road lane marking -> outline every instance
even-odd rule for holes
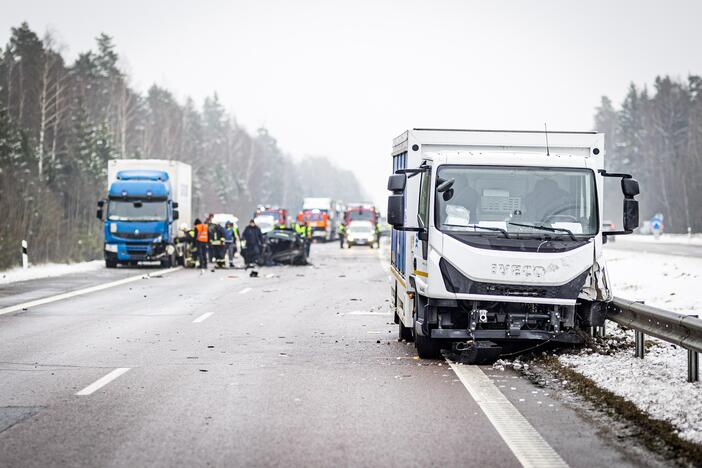
[[[458,365],[447,359],[447,363],[454,371],[462,383],[518,460],[525,468],[558,467],[568,467],[564,460],[543,438],[527,420],[511,403],[477,365]]]
[[[199,323],[204,321],[214,314],[213,312],[209,312],[205,313],[193,320],[192,323]]]
[[[342,315],[347,315],[366,316],[389,316],[393,314],[390,312],[380,312],[360,311],[351,311],[351,312],[339,314]]]
[[[75,395],[80,396],[84,396],[89,395],[93,393],[114,380],[125,373],[131,369],[129,368],[117,368],[88,386],[76,393]]]
[[[239,294],[245,294],[251,291],[253,289],[249,287],[248,287],[246,288],[245,288],[240,291],[239,290]]]
[[[133,282],[138,280],[171,273],[179,270],[183,267],[176,267],[169,269],[156,271],[152,273],[142,274],[103,284],[77,290],[23,303],[7,307],[0,309],[0,315],[6,314],[62,300],[99,291],[110,288]]]

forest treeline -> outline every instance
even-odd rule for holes
[[[639,180],[642,193],[639,197],[641,220],[647,220],[657,213],[663,214],[666,232],[686,233],[689,227],[695,233],[702,232],[702,77],[692,75],[685,81],[665,77],[656,77],[651,90],[631,84],[621,106],[615,107],[609,98],[603,97],[595,115],[595,129],[606,133],[606,167],[609,171],[630,173]],[[621,204],[609,203],[609,213],[621,212]],[[617,198],[608,196],[608,201]]]
[[[154,85],[144,95],[130,86],[128,76],[120,67],[115,45],[109,35],[101,34],[96,40],[95,50],[80,53],[74,63],[67,63],[52,34],[39,35],[25,23],[12,29],[8,43],[0,52],[0,214],[0,270],[19,263],[21,239],[29,240],[31,262],[83,260],[101,258],[101,224],[95,217],[95,203],[106,191],[107,160],[122,158],[147,158],[179,160],[193,166],[193,215],[200,215],[206,212],[233,212],[243,218],[249,217],[257,204],[279,205],[294,210],[301,208],[302,196],[327,196],[351,201],[364,200],[364,192],[351,171],[340,170],[324,158],[309,158],[297,163],[279,147],[274,137],[263,127],[252,133],[238,124],[214,94],[198,106],[191,98],[179,103],[170,90]]]

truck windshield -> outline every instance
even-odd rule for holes
[[[167,217],[167,203],[163,201],[145,202],[147,201],[130,201],[112,200],[109,202],[108,215],[108,219],[112,221],[164,221]]]
[[[525,234],[543,236],[564,236],[572,238],[577,235],[593,235],[598,232],[597,209],[594,175],[591,170],[572,168],[553,168],[462,166],[441,166],[438,171],[437,187],[447,181],[454,181],[449,189],[436,194],[436,223],[438,228],[446,232],[473,233],[484,236],[488,231],[477,228],[481,226],[504,229],[510,234]]]
[[[374,212],[370,210],[354,210],[348,212],[348,217],[349,221],[363,220],[366,221],[374,221]]]

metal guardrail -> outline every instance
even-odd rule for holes
[[[702,321],[695,316],[678,314],[669,311],[646,305],[642,303],[615,297],[613,301],[609,304],[607,318],[624,327],[633,329],[635,333],[635,347],[636,357],[643,358],[645,350],[645,336],[649,335],[685,348],[688,352],[688,382],[699,382],[699,355],[702,351]]]

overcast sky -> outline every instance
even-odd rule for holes
[[[550,129],[591,130],[594,109],[603,93],[620,102],[629,82],[650,83],[658,73],[684,78],[689,74],[702,74],[702,1],[565,1],[438,1],[347,1],[123,0],[117,1],[77,0],[0,0],[0,43],[6,43],[11,27],[25,20],[40,33],[49,28],[57,33],[70,58],[92,47],[100,31],[113,36],[134,86],[144,91],[153,82],[170,88],[181,99],[189,95],[199,101],[216,90],[228,110],[250,131],[264,124],[292,156],[326,155],[343,167],[354,170],[369,193],[384,208],[385,182],[390,169],[391,138],[411,127],[490,128],[540,129],[546,121]]]

